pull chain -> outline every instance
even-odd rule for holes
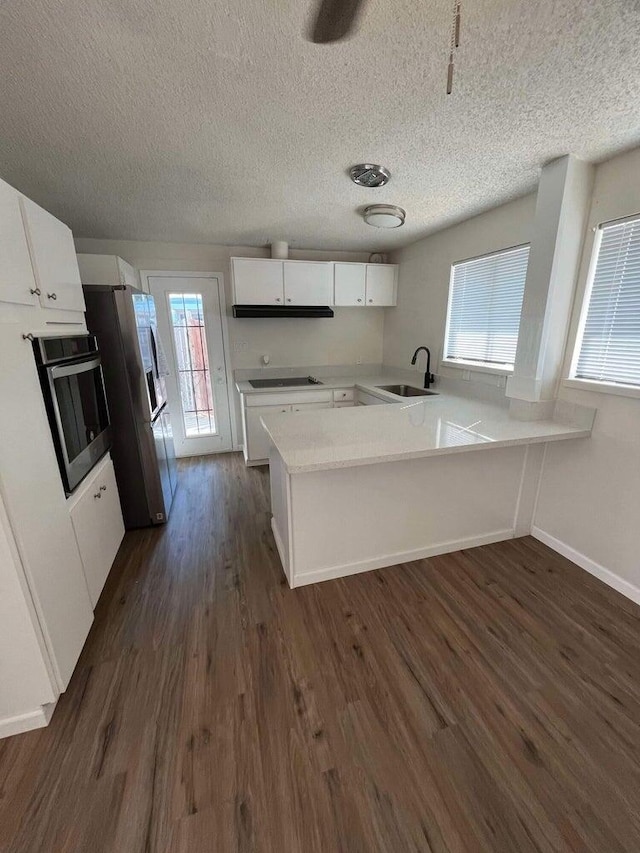
[[[453,85],[454,61],[454,51],[459,45],[461,14],[461,5],[460,0],[454,0],[453,11],[453,18],[451,32],[450,52],[447,76],[447,94],[451,94]]]

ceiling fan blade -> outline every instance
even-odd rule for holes
[[[352,29],[354,25],[363,0],[321,0],[318,8],[318,12],[310,34],[312,43],[322,44],[337,41],[345,37]]]

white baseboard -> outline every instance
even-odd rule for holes
[[[55,709],[57,702],[53,702],[26,713],[19,715],[0,719],[0,738],[4,738],[47,726]]]
[[[640,605],[640,588],[627,581],[557,538],[533,525],[531,529],[531,535],[552,549],[605,583],[636,603]]]
[[[293,576],[292,588],[348,576],[367,571],[391,566],[461,550],[489,544],[514,538],[514,529],[504,529],[480,536],[458,540],[454,540],[404,552],[400,552],[353,563],[326,568]]]

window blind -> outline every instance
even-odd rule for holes
[[[513,367],[516,352],[529,252],[529,245],[510,249],[475,259],[454,264],[452,268],[445,348],[445,359],[471,361]]]
[[[579,350],[574,377],[612,383],[640,386],[640,217],[634,219],[601,226],[595,248],[596,261],[588,294],[588,304],[579,341]]]

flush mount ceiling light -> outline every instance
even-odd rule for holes
[[[405,221],[406,213],[402,208],[392,205],[377,204],[369,206],[363,211],[363,218],[368,225],[380,228],[396,228],[402,226]]]
[[[357,184],[369,188],[375,188],[383,186],[390,180],[390,172],[384,167],[380,165],[370,164],[357,164],[350,169],[349,174],[352,181]]]

